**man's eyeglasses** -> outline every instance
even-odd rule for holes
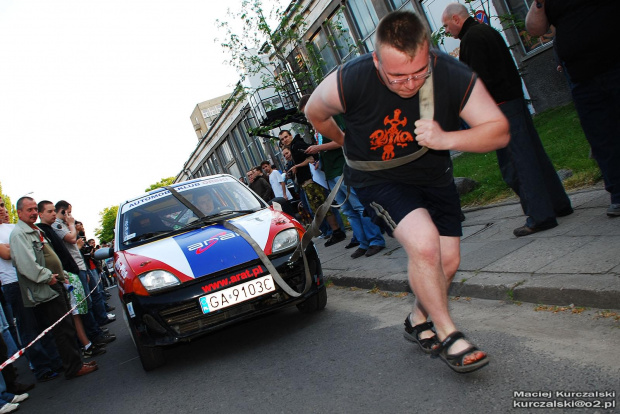
[[[412,80],[414,81],[426,79],[431,76],[431,63],[429,57],[429,62],[427,68],[428,68],[426,72],[421,74],[416,75],[412,75],[405,78],[401,78],[390,80],[387,74],[383,69],[381,62],[380,65],[385,77],[389,84],[396,85],[401,85],[407,83]]]

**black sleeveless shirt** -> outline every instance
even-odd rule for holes
[[[415,121],[420,118],[419,107],[419,93],[410,98],[402,98],[387,88],[376,69],[372,59],[372,54],[365,54],[343,65],[338,71],[338,89],[341,103],[344,109],[343,115],[346,125],[344,148],[347,158],[354,160],[380,161],[385,159],[398,158],[421,149],[415,140]],[[446,132],[460,130],[460,120],[459,115],[468,100],[477,78],[469,68],[452,57],[436,50],[430,50],[434,91],[434,118]],[[442,187],[450,184],[453,179],[451,158],[448,151],[429,150],[425,155],[414,161],[399,167],[377,171],[359,171],[347,166],[345,174],[348,183],[354,187],[362,187],[389,182],[400,182],[415,185]],[[394,145],[385,145],[387,135],[393,137]]]

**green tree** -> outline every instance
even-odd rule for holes
[[[175,177],[170,177],[166,178],[163,178],[158,182],[148,187],[145,191],[146,192],[152,191],[152,190],[163,187],[168,186],[174,183]]]
[[[320,50],[316,50],[313,44],[307,43],[303,37],[307,27],[301,7],[301,2],[291,2],[284,11],[275,3],[270,12],[264,12],[262,0],[243,0],[239,11],[228,10],[228,16],[233,25],[226,21],[216,20],[217,28],[224,33],[224,41],[216,39],[231,57],[227,62],[240,74],[240,81],[235,92],[229,100],[233,102],[241,102],[249,95],[262,91],[276,91],[282,98],[286,109],[290,109],[291,102],[295,106],[302,94],[309,93],[314,89],[313,84],[318,84],[325,74],[322,69],[325,65]],[[288,114],[266,125],[252,127],[250,133],[257,136],[270,137],[269,130],[289,122],[306,123],[305,119],[296,117],[296,114]],[[357,47],[349,36],[345,36],[345,29],[338,23],[339,19],[331,19],[330,27],[337,39],[330,38],[330,44],[346,48],[350,51]],[[249,78],[260,78],[260,84],[250,87],[244,81]],[[269,22],[278,22],[278,27],[273,31],[270,26]],[[263,104],[268,112],[270,104],[265,100]],[[238,22],[242,23],[239,34],[236,30]],[[339,14],[344,10],[341,6]]]
[[[100,221],[100,227],[95,230],[95,236],[99,239],[100,243],[104,243],[111,242],[114,237],[114,233],[116,222],[116,218],[118,210],[118,206],[110,206],[112,207],[107,207],[101,212],[99,214],[101,218]]]
[[[12,223],[16,223],[17,221],[17,215],[16,211],[13,207],[10,197],[7,195],[3,194],[2,189],[2,185],[0,182],[0,196],[4,202],[9,216],[9,222]]]

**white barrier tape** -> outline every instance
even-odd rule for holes
[[[62,321],[66,317],[72,313],[75,309],[91,295],[101,282],[101,277],[96,285],[85,298],[79,302],[58,320],[56,322],[46,329],[34,339],[25,347],[21,349],[8,359],[0,365],[0,372],[9,364],[13,363],[23,355],[25,351],[29,348]],[[62,283],[57,281],[56,283]]]

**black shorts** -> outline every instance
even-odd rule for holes
[[[355,188],[357,195],[374,223],[386,230],[390,236],[393,236],[393,231],[404,217],[412,211],[418,208],[425,208],[429,213],[441,236],[447,236],[458,237],[462,236],[460,199],[454,181],[450,185],[443,187],[437,187],[417,186],[392,182],[365,187]]]

